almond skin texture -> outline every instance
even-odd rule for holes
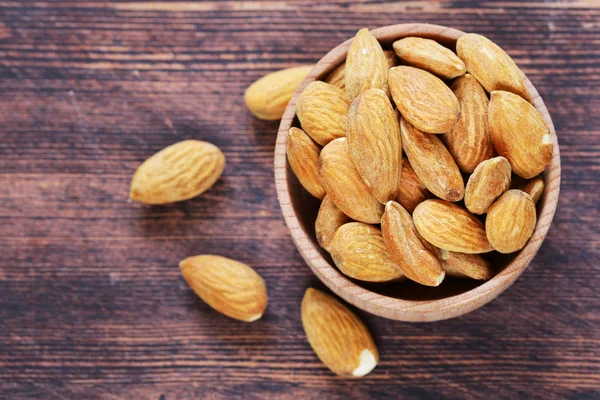
[[[389,70],[389,84],[392,97],[402,117],[421,131],[429,133],[444,133],[450,131],[458,119],[460,108],[458,100],[454,94],[443,81],[426,71],[417,68],[406,66],[398,66]]]
[[[481,214],[485,213],[495,200],[507,190],[509,189],[511,182],[511,168],[509,162],[503,157],[499,156],[482,162],[475,170],[470,177],[466,186],[464,202],[467,209],[474,214]]]
[[[358,222],[351,222],[340,227],[335,234],[331,246],[330,253],[336,265],[346,276],[363,281],[372,282],[386,282],[399,279],[403,276],[402,269],[391,259],[386,247],[380,230],[374,226]]]
[[[537,204],[542,195],[544,191],[545,186],[544,181],[541,177],[537,177],[530,180],[518,183],[514,188],[519,189],[528,194],[532,199],[535,204]]]
[[[341,211],[354,220],[374,224],[379,223],[383,212],[383,206],[370,192],[358,173],[350,155],[346,138],[341,138],[333,141],[322,149],[319,160],[319,171],[321,182],[326,192]]]
[[[514,173],[525,179],[533,178],[542,172],[550,164],[553,149],[552,134],[542,116],[536,108],[519,96],[505,91],[493,91],[491,97],[488,116],[491,136],[495,148],[498,154],[508,159]]]
[[[438,249],[438,253],[442,267],[448,276],[463,278],[470,278],[478,280],[488,280],[492,278],[494,274],[492,267],[485,259],[478,255],[474,254],[466,254],[454,252],[442,249]]]
[[[422,240],[415,227],[410,214],[399,204],[393,201],[389,201],[386,205],[384,214],[381,223],[381,229],[385,245],[393,261],[399,266],[406,277],[414,281],[427,286],[438,286],[444,278],[445,274],[435,254],[431,252],[423,245]]]
[[[395,200],[398,203],[411,214],[416,206],[423,201],[432,197],[432,195],[426,187],[417,176],[409,162],[406,158],[402,158],[402,172],[400,178],[400,188],[399,193]]]
[[[262,120],[277,120],[281,119],[286,107],[292,96],[300,84],[315,65],[309,65],[289,68],[274,72],[266,75],[255,82],[246,90],[244,98],[247,107],[253,115]]]
[[[508,91],[516,94],[528,101],[532,101],[530,95],[525,83],[523,74],[508,54],[501,48],[490,40],[481,35],[475,34],[465,34],[458,39],[456,46],[458,56],[464,61],[468,72],[474,76],[482,85],[488,93],[498,90]]]
[[[351,157],[361,177],[375,198],[384,204],[398,195],[398,177],[401,172],[400,156],[402,150],[398,118],[387,95],[381,89],[369,89],[358,96],[351,105],[348,116],[347,131],[347,139]]]
[[[331,296],[309,287],[306,292],[302,301],[301,310],[301,319],[308,341],[318,357],[332,372],[343,377],[358,378],[366,375],[372,371],[379,361],[378,351],[369,331],[362,321],[349,309]]]
[[[196,294],[210,306],[217,311],[232,318],[247,322],[252,322],[261,318],[267,306],[268,300],[265,282],[260,275],[247,265],[224,257],[213,255],[201,255],[187,258],[180,262],[180,269],[183,277]]]
[[[346,127],[349,105],[345,97],[344,91],[332,85],[318,81],[314,81],[307,85],[298,98],[296,112],[302,128],[314,141],[323,146],[336,138],[343,137],[346,135]]]
[[[377,40],[367,28],[359,30],[348,50],[345,71],[345,86],[347,99],[350,103],[361,93],[372,88],[378,88],[389,94],[388,83],[389,62],[381,46]]]
[[[461,253],[472,254],[485,253],[493,250],[486,236],[486,232],[482,223],[478,219],[463,208],[457,205],[441,200],[435,200],[431,199],[423,202],[416,207],[413,213],[413,220],[416,227],[421,236],[430,243],[439,248]]]
[[[451,131],[441,136],[441,138],[461,170],[466,173],[471,173],[483,161],[493,157],[494,151],[488,124],[488,98],[483,88],[472,75],[467,74],[456,79],[451,87],[460,104],[460,112],[458,120]]]
[[[327,77],[324,81],[335,86],[345,90],[345,70],[346,66],[345,62],[334,69]],[[383,50],[384,53],[388,62],[388,68],[391,68],[396,65],[398,60],[394,51],[388,50]]]
[[[486,220],[486,229],[487,237],[494,249],[501,253],[508,254],[522,249],[532,235],[534,231],[537,219],[535,205],[531,197],[526,193],[520,190],[512,190],[506,191],[490,208]]]
[[[453,202],[461,200],[464,195],[464,181],[457,165],[452,157],[441,141],[437,136],[421,132],[409,123],[405,119],[401,119],[401,135],[404,150],[415,173],[431,193],[445,200]]]
[[[169,146],[155,154],[139,166],[132,179],[130,190],[130,199],[147,204],[166,204],[186,200],[198,196],[212,186],[220,177],[225,166],[225,157],[218,147],[206,142],[194,140],[186,140]]]
[[[329,252],[331,251],[331,243],[336,232],[341,226],[351,221],[351,219],[342,212],[333,202],[330,197],[326,195],[323,199],[318,212],[315,223],[315,229],[317,241],[322,248]]]
[[[424,38],[414,37],[408,37],[399,40],[393,43],[394,50],[402,62],[408,65],[419,68],[445,79],[452,79],[465,74],[466,68],[462,60],[452,51],[433,40]]]
[[[287,157],[291,167],[294,173],[303,187],[312,195],[317,198],[322,199],[325,195],[325,191],[321,185],[318,170],[318,164],[320,148],[304,131],[298,128],[292,127],[289,131],[286,139]]]

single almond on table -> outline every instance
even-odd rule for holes
[[[329,295],[309,287],[306,292],[302,301],[301,310],[301,319],[308,341],[320,360],[333,372],[340,376],[354,378],[363,377],[372,371],[379,362],[379,353],[368,329],[360,319],[344,305]]]
[[[414,171],[421,181],[431,193],[445,200],[454,202],[462,199],[464,195],[464,182],[459,169],[454,160],[439,138],[435,135],[425,133],[412,126],[406,119],[402,118],[400,123],[403,148]]]
[[[400,181],[400,187],[398,195],[395,200],[397,202],[411,214],[416,206],[423,201],[432,197],[430,192],[417,176],[409,162],[406,158],[402,158],[402,163],[401,174],[399,175]]]
[[[512,189],[503,194],[490,208],[486,220],[486,229],[487,237],[493,248],[499,252],[506,254],[515,252],[523,248],[532,235],[534,231],[537,219],[535,205],[531,197],[526,193],[520,190]]]
[[[345,62],[335,68],[324,80],[325,82],[333,85],[342,89],[345,89],[345,72],[346,66]],[[394,51],[388,50],[383,50],[384,53],[388,62],[388,68],[391,68],[396,65],[398,60]]]
[[[415,227],[410,214],[401,205],[393,201],[389,201],[386,205],[384,214],[381,223],[381,229],[385,245],[391,258],[400,268],[406,277],[414,281],[427,286],[438,286],[444,278],[445,274],[435,254],[430,251],[423,245],[423,240],[418,233]]]
[[[483,223],[473,215],[460,206],[441,200],[431,199],[418,204],[413,213],[413,220],[418,232],[423,238],[436,247],[456,252],[471,254],[485,253],[493,250],[487,238]]]
[[[332,85],[319,81],[314,81],[306,86],[298,98],[296,112],[302,128],[317,143],[323,146],[335,139],[346,135],[346,127],[349,104],[346,100],[344,91]]]
[[[488,93],[498,90],[508,91],[516,94],[528,101],[532,101],[530,95],[525,83],[524,75],[511,58],[504,50],[487,38],[481,35],[472,33],[461,36],[457,41],[456,47],[458,56],[464,61],[468,72],[472,74],[482,85]]]
[[[294,173],[303,187],[312,195],[317,198],[322,199],[325,195],[325,191],[320,182],[318,167],[320,148],[304,131],[298,128],[293,127],[289,129],[286,141],[287,158]]]
[[[247,265],[237,261],[216,255],[200,255],[187,258],[180,262],[180,269],[183,277],[196,294],[210,306],[217,311],[232,318],[247,322],[252,322],[261,318],[267,306],[268,300],[265,282],[259,274]]]
[[[315,65],[309,65],[289,68],[271,73],[264,76],[255,82],[246,90],[244,98],[247,107],[253,115],[262,120],[278,120],[282,117],[288,103],[300,84],[312,69]]]
[[[466,67],[462,60],[452,51],[433,40],[419,37],[407,37],[393,42],[393,47],[400,60],[406,64],[415,67],[420,68],[445,79],[453,79],[466,73]]]
[[[535,177],[535,178],[521,182],[514,186],[515,189],[519,189],[528,194],[532,199],[535,205],[537,204],[542,195],[544,191],[545,186],[544,181],[541,177]]]
[[[402,117],[421,131],[429,133],[444,133],[450,131],[458,119],[460,108],[459,102],[450,88],[441,80],[429,72],[417,68],[406,66],[399,66],[390,69],[388,79],[392,97]]]
[[[488,280],[492,278],[494,274],[494,272],[490,264],[482,257],[476,254],[468,254],[453,252],[443,249],[438,249],[438,253],[442,268],[446,273],[449,276],[461,278],[470,278],[478,280]]]
[[[147,204],[166,204],[186,200],[198,196],[212,186],[220,177],[225,166],[225,157],[218,147],[210,143],[196,140],[186,140],[169,146],[155,154],[139,166],[132,179],[130,190],[130,199]]]
[[[369,191],[359,174],[350,156],[346,138],[339,138],[326,145],[321,151],[319,161],[319,171],[321,182],[326,192],[341,211],[354,220],[374,224],[379,223],[383,212],[383,206]]]
[[[495,200],[507,190],[509,189],[511,182],[511,168],[509,162],[503,157],[499,156],[491,159],[486,160],[479,164],[469,179],[466,186],[464,202],[467,209],[474,214],[481,214],[485,213]]]
[[[403,276],[402,269],[391,259],[386,247],[380,230],[374,226],[358,222],[350,222],[340,227],[335,234],[331,246],[330,253],[334,262],[341,272],[352,278],[369,282],[386,282],[399,279]]]
[[[369,190],[378,201],[384,204],[388,201],[394,199],[398,193],[398,177],[401,172],[400,156],[402,150],[398,118],[387,95],[381,89],[369,89],[358,96],[352,103],[348,114],[347,131],[347,138],[350,154],[356,168]]]
[[[315,223],[315,231],[317,240],[320,246],[327,251],[331,251],[331,243],[336,232],[341,226],[351,221],[351,219],[347,216],[336,206],[327,194],[323,199],[318,212]]]
[[[489,100],[483,88],[472,75],[467,74],[456,79],[451,87],[460,104],[460,115],[452,130],[440,136],[459,167],[464,173],[471,173],[483,161],[492,157],[494,153],[494,149],[489,131],[488,120],[488,108]]]

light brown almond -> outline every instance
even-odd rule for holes
[[[347,131],[348,144],[351,157],[362,179],[374,197],[384,204],[398,195],[398,177],[401,172],[400,160],[402,148],[397,114],[393,108],[387,95],[381,89],[369,89],[358,96],[351,105],[348,116]]]
[[[331,251],[331,243],[336,232],[341,226],[351,221],[351,219],[347,216],[336,206],[327,194],[323,199],[318,212],[315,223],[315,231],[317,240],[320,246],[327,251]]]
[[[488,280],[492,278],[494,274],[494,272],[489,262],[488,262],[482,257],[476,254],[468,254],[453,252],[443,249],[438,249],[438,253],[442,267],[448,276],[463,278],[470,278],[478,280]]]
[[[346,135],[346,127],[349,104],[346,100],[344,91],[332,85],[318,81],[314,81],[307,85],[298,98],[296,112],[302,128],[317,143],[323,146],[336,138],[343,137]]]
[[[132,179],[130,191],[130,199],[147,204],[164,204],[186,200],[198,196],[212,186],[220,177],[225,166],[225,157],[218,147],[210,143],[194,140],[186,140],[169,146],[155,154],[139,166]]]
[[[388,60],[381,46],[377,40],[367,28],[364,28],[359,30],[351,44],[347,55],[345,71],[345,88],[348,101],[351,102],[361,93],[372,88],[377,88],[382,90],[387,94],[389,93],[388,84],[388,73],[389,69]]]
[[[526,193],[520,190],[513,189],[506,192],[490,207],[486,220],[486,231],[487,237],[494,249],[501,253],[508,254],[522,249],[532,235],[534,231],[537,219],[535,205],[531,197]]]
[[[185,280],[197,295],[215,310],[227,316],[246,322],[252,322],[261,318],[267,306],[268,300],[265,282],[259,274],[249,266],[234,260],[214,255],[200,255],[187,258],[180,262],[180,270]]]
[[[293,127],[289,129],[286,141],[287,158],[294,173],[303,187],[312,195],[317,198],[322,199],[325,195],[325,191],[320,182],[318,167],[320,148],[304,131],[298,128]]]
[[[429,72],[417,68],[406,66],[399,66],[390,69],[388,79],[392,97],[399,111],[404,118],[418,129],[428,133],[444,133],[450,131],[458,119],[460,108],[459,102],[454,94],[444,82]]]
[[[509,162],[503,157],[499,156],[491,159],[486,160],[479,164],[469,179],[466,186],[464,202],[467,209],[474,214],[483,214],[502,193],[509,189],[511,182],[511,168]]]
[[[493,250],[487,239],[483,223],[473,215],[463,208],[457,205],[441,200],[430,199],[420,203],[415,209],[413,213],[413,220],[416,227],[421,236],[436,247],[452,251],[470,254],[486,253]]]
[[[406,158],[402,158],[402,172],[400,176],[400,187],[398,195],[395,200],[411,214],[416,206],[423,201],[432,197],[431,193],[421,181],[416,174],[410,163]]]
[[[445,79],[453,79],[466,73],[466,67],[462,60],[452,51],[433,40],[419,37],[407,37],[393,42],[393,47],[400,60],[405,64],[425,70]]]
[[[330,253],[334,262],[341,272],[352,278],[369,282],[386,282],[399,279],[403,276],[402,270],[391,258],[384,244],[382,235],[380,230],[374,226],[358,222],[350,222],[340,227],[335,234],[331,246]]]
[[[324,80],[325,82],[345,90],[345,70],[346,66],[345,62],[335,68]],[[383,50],[384,53],[388,62],[388,67],[391,68],[396,65],[398,61],[395,52],[390,50]]]
[[[356,315],[340,302],[331,296],[309,287],[306,292],[302,301],[301,310],[301,319],[308,341],[318,357],[332,372],[343,377],[358,378],[366,375],[374,369],[380,359],[376,346],[368,329]]]
[[[535,177],[535,178],[517,183],[513,188],[521,190],[529,195],[532,199],[535,204],[537,204],[543,193],[545,188],[544,180],[540,177]]]
[[[346,138],[339,138],[330,143],[322,149],[319,160],[319,171],[321,182],[326,192],[341,211],[354,220],[374,224],[379,223],[383,212],[383,206],[370,192],[358,173],[350,155]]]

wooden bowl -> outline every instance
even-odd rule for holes
[[[406,280],[400,283],[388,284],[373,284],[352,280],[341,273],[334,265],[328,253],[318,246],[314,231],[314,224],[320,201],[311,196],[301,187],[286,161],[286,137],[289,129],[295,122],[296,101],[299,94],[308,83],[326,77],[328,73],[345,60],[352,38],[332,50],[321,59],[300,86],[288,105],[278,130],[274,164],[277,192],[283,215],[291,233],[292,238],[305,261],[320,280],[334,292],[348,302],[370,313],[390,319],[405,321],[435,321],[459,316],[476,309],[489,302],[509,287],[522,273],[538,251],[550,227],[558,202],[561,172],[559,150],[553,123],[543,102],[535,88],[526,77],[526,82],[535,106],[541,113],[553,134],[553,157],[550,165],[543,174],[545,181],[545,191],[538,204],[538,221],[533,235],[527,244],[519,253],[508,256],[497,255],[491,264],[498,267],[496,275],[487,282],[447,278],[438,288],[425,287]],[[384,48],[390,48],[394,41],[406,36],[416,36],[434,39],[451,48],[455,46],[456,40],[465,33],[451,28],[426,24],[400,24],[376,29],[372,31]]]

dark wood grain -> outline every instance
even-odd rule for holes
[[[600,397],[600,90],[600,4],[596,1],[528,2],[507,1],[347,2],[272,1],[124,2],[65,1],[0,1],[0,322],[0,397],[8,399],[183,399],[392,398],[455,399],[478,398],[591,399]],[[306,287],[322,287],[302,261],[283,222],[275,194],[272,163],[277,123],[256,121],[243,107],[243,90],[266,72],[292,65],[312,63],[363,26],[374,27],[404,22],[429,22],[485,34],[508,50],[536,86],[553,118],[561,148],[563,181],[558,210],[545,243],[529,268],[509,290],[487,306],[460,318],[431,324],[413,324],[390,321],[358,312],[372,329],[381,353],[381,365],[364,380],[350,381],[332,375],[317,359],[303,336],[298,307]],[[205,139],[223,148],[228,163],[222,179],[207,194],[186,203],[151,208],[126,202],[130,177],[139,163],[166,145],[187,138]],[[265,317],[255,324],[241,324],[216,313],[194,296],[178,272],[179,259],[199,253],[223,254],[250,264],[266,278],[271,301]]]

